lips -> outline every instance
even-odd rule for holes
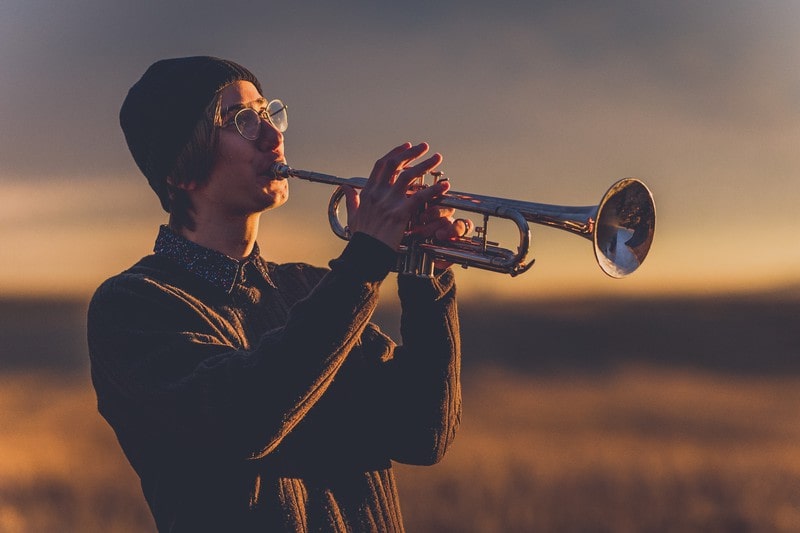
[[[273,165],[276,163],[285,164],[285,159],[281,157],[271,161],[267,167],[261,171],[257,174],[261,177],[265,177],[269,179],[282,179],[275,175],[275,174],[272,170]]]

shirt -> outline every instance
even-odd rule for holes
[[[391,461],[430,465],[440,460],[452,441],[460,420],[460,345],[453,275],[447,270],[434,279],[397,277],[402,312],[400,347],[369,322],[381,286],[396,258],[393,251],[373,238],[357,233],[327,270],[300,263],[276,264],[262,259],[257,251],[241,262],[202,247],[162,228],[153,254],[103,284],[96,292],[89,307],[88,334],[92,375],[99,410],[113,428],[126,455],[141,479],[143,492],[160,531],[403,531],[403,526]]]

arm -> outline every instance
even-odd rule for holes
[[[460,376],[460,335],[453,272],[446,270],[434,279],[423,279],[399,275],[398,282],[402,308],[401,329],[403,345],[396,349],[391,365],[390,394],[393,412],[389,435],[394,459],[404,463],[429,465],[440,461],[453,439],[460,423],[462,410]]]
[[[400,276],[398,280],[402,307],[401,332],[403,342],[383,370],[383,378],[378,380],[383,389],[375,394],[388,409],[385,428],[388,446],[395,460],[417,464],[431,464],[440,460],[455,435],[461,416],[460,367],[460,337],[452,271],[446,270],[434,280]],[[443,160],[438,153],[411,167],[410,163],[427,152],[428,146],[424,143],[414,146],[407,143],[396,148],[377,162],[366,185],[359,193],[346,187],[350,230],[368,232],[396,251],[408,227],[408,221],[414,217],[415,221],[411,231],[423,238],[432,237],[444,240],[462,235],[469,230],[468,222],[459,227],[452,219],[453,210],[439,207],[433,201],[447,192],[450,183],[442,181],[408,195],[408,189],[413,180],[436,168]],[[426,206],[423,216],[415,217]]]
[[[309,296],[294,306],[285,326],[265,334],[251,350],[236,349],[229,340],[231,333],[199,302],[173,287],[138,276],[122,276],[98,289],[89,310],[89,337],[92,371],[101,410],[122,439],[144,438],[141,434],[182,447],[209,447],[241,456],[259,457],[272,451],[322,396],[368,322],[376,303],[379,285],[394,260],[394,254],[379,243],[363,235],[354,238]]]

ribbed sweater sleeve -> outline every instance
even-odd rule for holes
[[[394,403],[390,428],[392,435],[391,442],[395,444],[392,457],[398,461],[412,464],[429,465],[440,461],[454,438],[461,421],[462,407],[460,376],[460,339],[454,276],[449,269],[432,279],[423,279],[405,276],[398,276],[398,286],[402,309],[401,324],[402,345],[396,349],[392,363],[389,382],[393,391],[392,396],[403,400]]]

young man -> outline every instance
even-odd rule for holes
[[[408,184],[441,163],[438,153],[421,161],[428,145],[401,144],[375,163],[367,185],[359,192],[347,190],[351,239],[327,270],[303,264],[276,264],[262,259],[256,239],[261,214],[288,201],[288,183],[268,172],[274,162],[284,162],[285,105],[265,99],[257,78],[241,65],[210,56],[162,60],[151,66],[129,92],[120,112],[121,125],[134,159],[170,215],[168,225],[161,227],[153,253],[101,285],[89,306],[88,333],[92,374],[100,412],[114,429],[125,454],[140,477],[144,495],[160,531],[402,531],[403,525],[390,461],[427,465],[439,462],[454,437],[461,416],[459,331],[453,274],[448,268],[437,271],[433,279],[399,276],[402,346],[398,346],[370,322],[380,287],[396,261],[396,251],[414,214],[447,191],[446,181],[407,195]],[[412,231],[441,239],[453,238],[468,228],[451,220],[452,210],[428,208]]]

